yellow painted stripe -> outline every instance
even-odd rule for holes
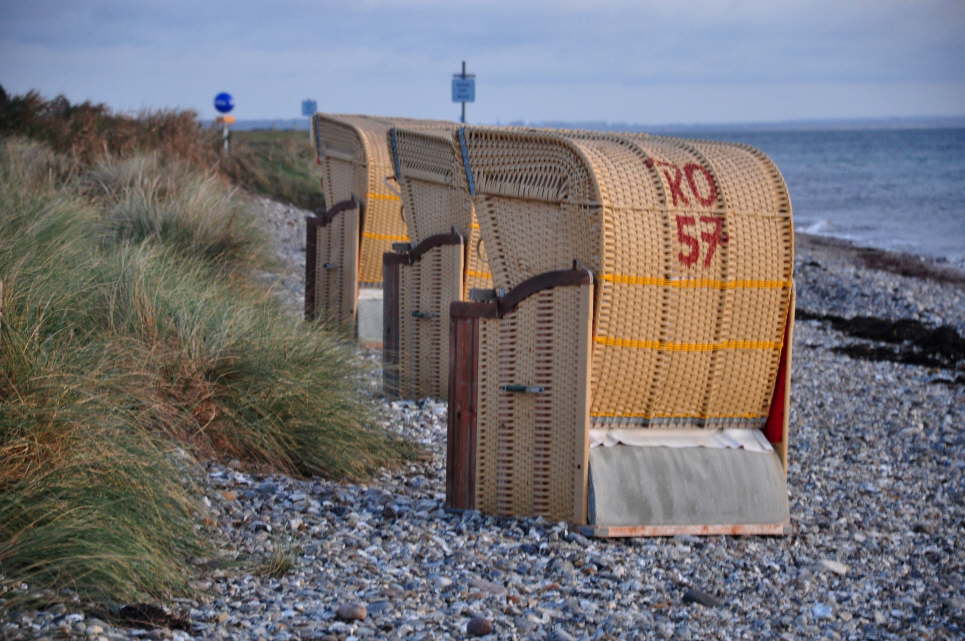
[[[466,275],[470,277],[486,279],[492,279],[492,274],[487,272],[480,272],[472,270],[467,270]]]
[[[477,223],[471,223],[470,225],[470,229],[476,230],[480,230],[480,225]]]
[[[402,199],[398,196],[393,194],[383,194],[379,193],[369,192],[367,194],[367,198],[378,200],[398,201]]]
[[[657,419],[703,419],[707,420],[720,419],[759,419],[766,418],[767,414],[744,414],[717,416],[709,416],[697,414],[650,415],[641,413],[622,413],[600,412],[593,412],[589,416],[604,418],[640,418],[652,420]]]
[[[617,274],[603,274],[601,278],[605,281],[623,284],[669,287],[688,289],[696,289],[700,288],[726,290],[733,289],[782,289],[791,287],[791,280],[734,280],[698,279],[685,279],[673,280],[657,277],[647,277]]]
[[[729,340],[713,343],[687,343],[667,342],[655,340],[642,340],[628,339],[600,336],[596,336],[593,341],[606,345],[643,349],[650,349],[666,351],[695,352],[703,352],[725,350],[777,350],[782,348],[782,341],[751,341]]]
[[[400,235],[392,235],[369,232],[363,232],[363,237],[378,240],[386,240],[398,242],[407,242],[410,240],[408,236]]]

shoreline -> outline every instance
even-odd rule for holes
[[[925,255],[860,245],[848,239],[796,231],[795,236],[796,251],[799,256],[802,252],[830,257],[869,269],[891,272],[897,275],[926,280],[930,280],[965,287],[965,268],[959,268],[947,261]]]

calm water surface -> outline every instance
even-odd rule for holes
[[[793,203],[796,228],[803,231],[849,239],[861,245],[900,250],[947,260],[965,268],[965,129],[907,129],[808,131],[723,131],[673,134],[683,136],[747,143],[762,150],[776,162],[786,179]]]

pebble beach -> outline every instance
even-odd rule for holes
[[[959,639],[965,636],[965,437],[965,274],[951,267],[912,256],[858,248],[842,241],[798,234],[796,259],[797,317],[794,339],[789,485],[792,532],[784,537],[692,537],[589,539],[562,523],[445,511],[446,404],[434,399],[395,401],[381,397],[379,353],[363,353],[373,364],[366,392],[377,400],[385,427],[421,444],[427,455],[403,468],[383,472],[366,485],[256,474],[234,461],[189,463],[204,493],[202,501],[219,534],[215,557],[198,559],[197,599],[102,613],[62,604],[43,610],[7,611],[0,623],[0,639],[352,641],[366,639],[545,639],[554,641],[620,639]],[[276,245],[282,269],[263,278],[294,314],[302,314],[305,211],[259,198],[254,203]]]

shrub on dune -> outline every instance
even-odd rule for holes
[[[371,405],[358,392],[364,368],[351,346],[338,337],[294,318],[248,278],[250,267],[269,263],[262,237],[237,195],[220,180],[155,156],[107,160],[90,169],[24,140],[0,140],[0,395],[0,594],[27,582],[32,590],[71,587],[85,598],[116,601],[163,597],[184,591],[192,572],[186,560],[201,547],[191,482],[175,451],[222,459],[237,458],[265,469],[358,480],[409,455],[412,449],[373,425]]]
[[[264,233],[247,210],[236,189],[228,187],[222,178],[213,173],[200,171],[176,159],[163,159],[158,153],[121,159],[108,157],[101,160],[84,175],[87,189],[108,212],[102,224],[110,243],[151,241],[170,247],[185,257],[198,258],[223,266],[252,268],[265,267],[268,253]]]

